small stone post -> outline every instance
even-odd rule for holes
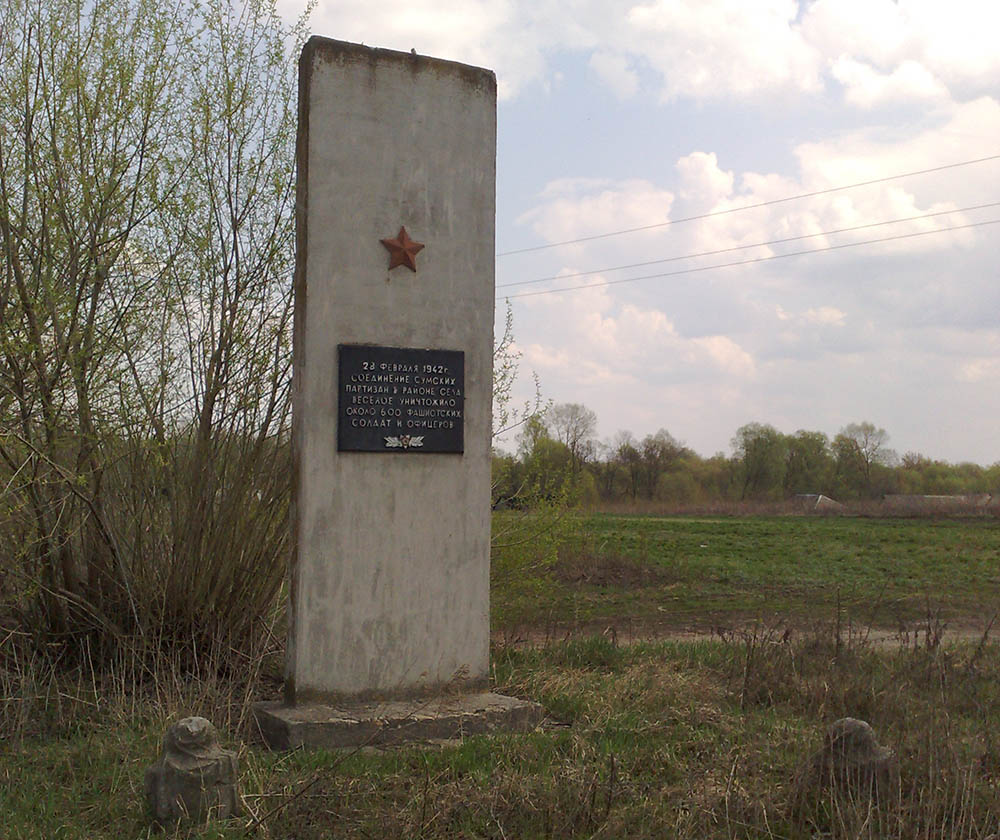
[[[221,749],[216,728],[203,717],[187,717],[170,726],[164,738],[162,757],[145,772],[145,789],[148,806],[155,820],[160,823],[169,823],[188,818],[197,822],[209,817],[226,818],[239,814],[239,798],[237,790],[237,761],[235,753]]]
[[[835,721],[826,732],[823,748],[813,755],[800,772],[795,799],[800,814],[804,813],[825,797],[831,797],[867,806],[872,803],[889,803],[898,792],[899,776],[898,762],[892,750],[880,745],[871,726],[863,720],[847,717]]]

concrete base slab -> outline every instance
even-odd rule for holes
[[[527,732],[539,724],[544,716],[544,709],[537,703],[492,693],[478,693],[407,700],[377,701],[347,701],[334,705],[308,704],[290,707],[276,701],[255,703],[254,714],[265,741],[272,750],[287,750],[299,747],[332,749],[365,746],[388,746],[415,742],[459,739],[465,736],[495,732]]]

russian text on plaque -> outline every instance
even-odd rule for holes
[[[341,344],[338,348],[338,451],[429,453],[462,453],[464,449],[464,355],[462,351],[389,347],[369,345]]]

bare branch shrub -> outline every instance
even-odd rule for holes
[[[289,32],[267,0],[156,3],[151,0],[12,0],[0,15],[0,544],[7,568],[0,590],[8,611],[38,639],[79,649],[82,638],[111,650],[127,639],[143,638],[149,648],[214,641],[243,645],[273,608],[283,576],[287,544],[291,281],[293,238],[294,54],[302,27]]]

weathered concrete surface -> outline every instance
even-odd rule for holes
[[[237,761],[235,753],[221,749],[216,728],[203,717],[187,717],[171,725],[164,737],[161,759],[145,772],[145,790],[148,809],[158,823],[172,823],[185,818],[199,823],[207,817],[226,818],[239,814],[239,797],[237,787]]]
[[[352,701],[331,705],[310,704],[288,707],[276,702],[256,704],[254,712],[264,740],[273,749],[284,750],[303,747],[330,749],[363,746],[387,746],[410,742],[449,740],[496,731],[523,732],[532,730],[544,717],[543,708],[532,702],[490,693],[443,695],[423,700],[370,702]]]
[[[311,38],[300,60],[293,452],[295,522],[285,700],[293,704],[351,696],[409,696],[462,677],[471,690],[486,685],[489,635],[489,511],[492,339],[494,305],[495,79],[491,72],[424,57]],[[337,346],[340,342],[457,350],[465,353],[465,454],[337,452]],[[404,267],[388,271],[388,254],[379,239],[396,236],[401,224],[425,248],[417,255],[415,273]]]

